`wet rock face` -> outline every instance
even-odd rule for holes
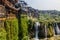
[[[45,31],[44,33],[45,29],[44,27],[45,27],[43,23],[40,23],[39,32],[38,36],[40,37],[38,38],[44,38],[45,36]]]
[[[28,31],[30,36],[30,38],[35,38],[36,34],[36,30],[35,26],[36,26],[34,22],[33,25],[31,25],[32,23],[29,25]]]
[[[53,29],[53,25],[49,23],[47,23],[46,28],[45,30],[45,24],[44,23],[40,23],[39,32],[38,36],[40,37],[38,38],[44,38],[47,37],[45,36],[50,37],[54,35]],[[46,29],[46,33],[45,31]]]
[[[47,28],[47,37],[49,37],[53,36],[54,32],[53,31],[53,23],[48,23]]]
[[[58,23],[59,28],[60,30],[60,23]]]
[[[34,30],[35,32],[34,24],[30,19],[28,22],[28,28],[29,38],[33,38],[34,36]]]
[[[60,23],[54,23],[54,27],[55,35],[60,35]]]
[[[28,31],[31,39],[32,38],[35,36],[35,34],[34,36],[35,30],[34,26]]]
[[[54,26],[55,28],[54,23],[47,23],[47,25],[44,23],[40,23],[40,26],[38,28],[39,31],[38,36],[40,38],[45,38],[46,36],[46,34],[47,34],[47,36],[48,38],[54,36]],[[29,32],[30,38],[34,38],[35,36],[35,32],[36,34],[35,30],[36,32],[34,25],[35,24],[34,22],[32,27],[32,25],[29,25]],[[45,32],[45,24],[46,26],[46,32],[48,33],[46,33]],[[60,26],[59,24],[60,24],[59,22],[58,24],[57,22],[58,26]]]

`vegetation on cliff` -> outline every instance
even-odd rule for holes
[[[21,35],[21,40],[27,40],[28,38],[28,23],[27,25],[28,22],[27,15],[21,15],[21,21],[20,30],[19,28]]]
[[[0,40],[6,40],[7,36],[6,38],[6,35],[7,34],[5,28],[0,28]]]
[[[18,40],[18,20],[16,19],[9,19],[11,20],[6,20],[5,22],[6,26],[7,38],[7,40]]]

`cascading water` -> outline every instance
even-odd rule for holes
[[[54,24],[54,30],[53,28],[54,36],[54,40],[58,40],[56,38],[56,33],[57,35],[60,34],[60,30],[58,24],[56,24],[58,23]]]
[[[45,39],[43,40],[47,40],[47,28],[45,24]]]
[[[54,22],[53,26],[53,30],[54,36],[54,40],[56,40],[55,35],[56,37],[55,32],[55,28],[56,26]]]
[[[53,31],[55,37],[55,28],[53,28]],[[54,27],[55,27],[55,26],[54,25]]]
[[[38,32],[39,32],[38,28],[40,25],[40,23],[39,22],[35,22],[35,31],[36,29],[35,34],[35,40],[39,40],[38,37]]]
[[[60,34],[60,30],[56,22],[56,30],[57,34]]]

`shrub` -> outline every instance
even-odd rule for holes
[[[21,29],[20,30],[22,35],[21,38],[22,36],[21,40],[27,40],[28,36],[28,25],[27,24],[28,20],[26,15],[21,15]]]
[[[16,19],[12,19],[10,20],[6,20],[6,26],[7,36],[7,40],[18,40],[18,20]]]
[[[51,23],[50,24],[48,23],[49,24],[47,30],[48,28],[48,35],[49,37],[53,36],[54,32],[53,34],[53,27]]]
[[[4,28],[0,28],[0,40],[6,40],[6,32]]]

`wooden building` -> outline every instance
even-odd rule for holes
[[[0,5],[0,20],[4,21],[5,19],[6,21],[6,11],[4,6]]]
[[[0,5],[0,27],[4,27],[4,22],[6,19],[6,11],[4,6]]]

